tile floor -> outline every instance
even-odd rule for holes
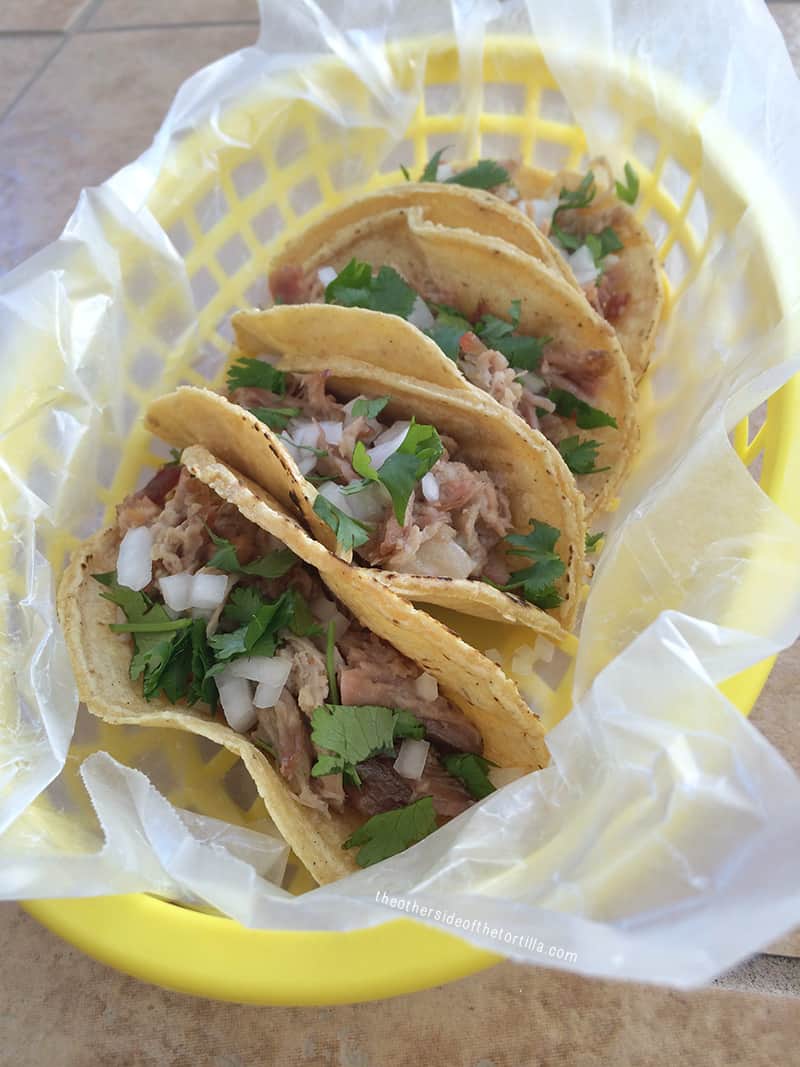
[[[10,0],[0,3],[0,275],[59,234],[82,188],[99,182],[145,149],[181,81],[195,69],[255,40],[258,26],[257,0]],[[0,965],[7,980],[24,962],[41,993],[52,981],[70,984],[66,972],[81,958],[24,918],[13,918],[13,908],[1,908],[0,943],[5,947]],[[800,647],[795,647],[782,655],[753,713],[753,720],[800,770],[800,733],[794,725],[800,682]],[[513,988],[515,995],[552,996],[554,1011],[586,983],[560,976],[543,980],[509,964],[452,989]],[[690,1020],[706,1011],[704,998],[722,996],[712,993],[687,997],[597,982],[598,997],[609,996],[617,1003],[642,997],[638,1011],[665,1011],[681,1003]],[[786,992],[798,978],[790,963],[773,959],[760,974],[758,960],[723,983]],[[796,63],[800,66],[800,3],[771,3]],[[0,1049],[21,1048],[22,1034],[43,1017],[0,1012]],[[146,999],[146,990],[84,961],[110,1003],[111,990],[122,982],[126,997]],[[800,957],[800,933],[775,948]],[[751,1009],[762,1014],[767,1029],[781,1012],[769,1005]],[[113,1062],[109,1060],[85,1060],[77,1050],[56,1063]],[[123,1060],[127,1063],[184,1062],[164,1057]],[[15,1063],[41,1063],[45,1060],[28,1050]],[[414,997],[418,1004],[428,995],[432,1008],[439,992]],[[228,1065],[245,1061],[224,1057],[213,1062]],[[722,1028],[736,1026],[736,1010]],[[765,1005],[763,999],[752,998],[747,1005]],[[27,961],[19,958],[29,946]]]

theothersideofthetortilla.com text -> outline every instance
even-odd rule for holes
[[[576,952],[567,950],[560,946],[545,943],[534,935],[519,934],[503,927],[493,926],[482,919],[471,919],[460,915],[456,912],[423,904],[411,898],[391,895],[379,889],[376,893],[376,902],[397,911],[401,911],[411,916],[432,920],[454,930],[460,930],[489,938],[504,945],[515,947],[553,959],[573,963],[577,961],[578,956]]]

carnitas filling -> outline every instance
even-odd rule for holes
[[[353,810],[369,820],[353,835],[352,846],[362,846],[356,860],[364,865],[403,849],[493,790],[480,731],[441,691],[435,678],[362,625],[324,585],[317,572],[180,466],[166,466],[141,490],[128,497],[118,508],[119,547],[116,570],[94,576],[103,586],[103,596],[119,606],[125,619],[110,628],[133,646],[130,673],[148,700],[158,695],[207,710],[266,752],[301,804],[323,813]]]
[[[319,488],[313,510],[333,529],[341,546],[353,550],[370,565],[406,574],[487,581],[544,609],[557,606],[562,601],[556,586],[565,569],[554,549],[560,530],[532,519],[536,545],[547,543],[547,569],[538,568],[532,581],[531,566],[537,567],[538,558],[526,552],[528,538],[513,533],[508,491],[501,477],[476,467],[453,439],[414,419],[392,419],[385,414],[392,397],[355,397],[344,404],[328,390],[328,373],[283,373],[265,359],[242,358],[228,372],[228,398],[247,409],[277,433],[303,475]],[[526,556],[529,566],[521,568],[518,556]]]

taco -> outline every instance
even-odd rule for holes
[[[239,356],[228,369],[228,397],[188,386],[152,402],[146,417],[150,430],[179,448],[198,442],[260,484],[304,521],[316,538],[348,559],[351,551],[401,596],[484,618],[525,625],[558,642],[574,621],[584,554],[583,500],[557,452],[540,436],[504,417],[497,404],[441,386],[460,375],[447,361],[437,385],[384,370],[387,365],[415,364],[439,355],[435,344],[402,319],[359,309],[310,304],[234,316]]]
[[[268,494],[200,448],[191,448],[118,507],[116,523],[77,548],[59,586],[58,609],[81,697],[93,713],[109,722],[177,728],[211,739],[241,757],[279,831],[318,883],[327,883],[403,850],[492,792],[496,785],[548,763],[541,724],[500,669],[438,622],[397,597],[365,571],[340,561],[315,542]]]
[[[591,160],[584,174],[566,171],[557,174],[511,160],[498,165],[487,180],[496,181],[490,191],[522,214],[528,226],[532,220],[560,253],[560,259],[593,306],[614,328],[630,364],[635,383],[641,379],[649,364],[663,308],[664,296],[657,253],[651,237],[632,209],[640,191],[638,177],[628,162],[624,170],[625,182],[615,181],[609,162],[602,157]],[[473,164],[455,162],[445,168],[442,181],[453,181],[475,169]],[[526,237],[525,251],[532,247]]]
[[[452,387],[487,394],[556,444],[584,494],[590,515],[608,506],[624,480],[638,440],[635,412],[635,392],[628,363],[611,326],[591,308],[578,288],[505,240],[428,222],[419,208],[404,208],[371,215],[344,229],[303,264],[280,263],[270,276],[273,293],[285,304],[313,301],[366,307],[404,317],[436,340],[439,352],[429,349],[412,364],[407,357],[393,366],[399,372],[437,383],[446,377]]]

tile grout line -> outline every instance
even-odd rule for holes
[[[52,35],[61,37],[59,43],[34,72],[32,76],[26,81],[7,107],[0,114],[0,126],[50,65],[73,35],[81,30],[101,5],[104,0],[91,0],[79,14],[67,25],[63,31],[44,31],[30,36],[47,37]],[[12,38],[18,34],[11,34]]]
[[[159,30],[166,30],[177,31],[191,29],[203,29],[210,28],[219,29],[228,27],[259,26],[261,20],[255,19],[232,20],[214,21],[213,20],[171,23],[124,24],[111,26],[88,27],[79,31],[84,35],[95,35],[119,32],[137,32]]]

